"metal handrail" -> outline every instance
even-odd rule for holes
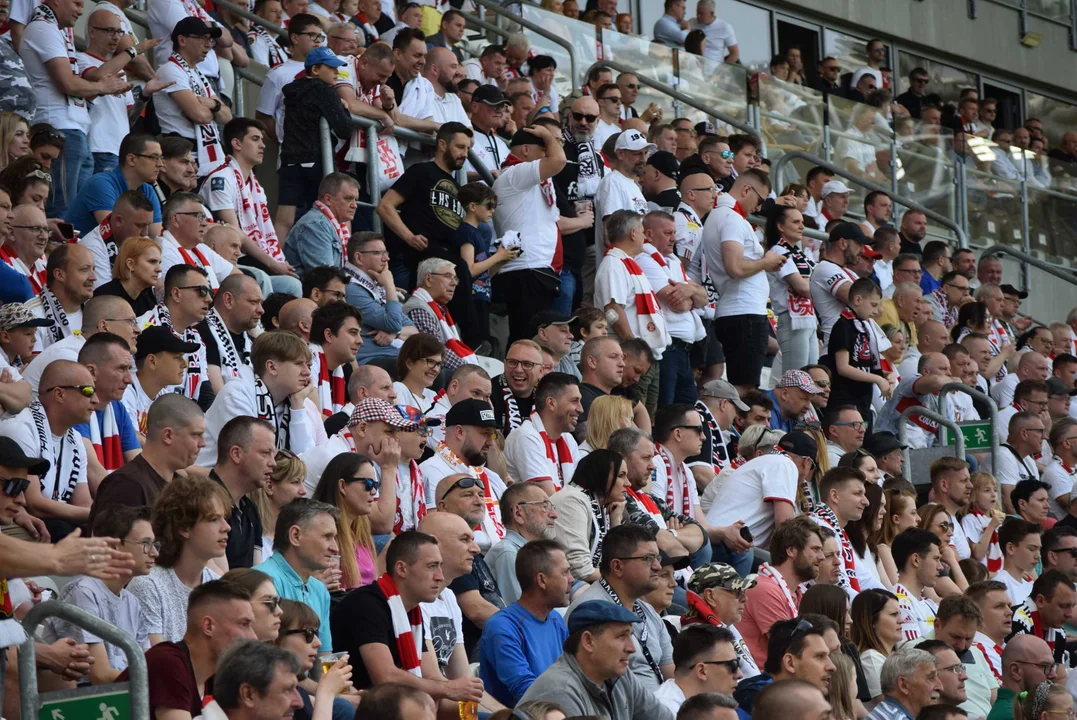
[[[22,623],[28,639],[18,649],[21,718],[31,719],[38,718],[38,711],[43,701],[85,695],[86,691],[64,690],[39,695],[38,689],[36,659],[36,631],[41,622],[50,617],[57,617],[88,631],[99,638],[120,648],[127,657],[129,679],[127,683],[116,683],[104,686],[93,686],[99,692],[109,689],[120,692],[127,685],[131,708],[131,720],[150,720],[147,666],[144,651],[128,633],[78,607],[56,600],[50,600],[35,606],[29,611]]]
[[[982,250],[981,258],[993,255],[1008,255],[1023,263],[1033,266],[1040,270],[1072,284],[1077,286],[1077,278],[1074,274],[1024,252],[1004,245],[994,245]]]
[[[366,174],[367,190],[370,197],[370,203],[359,201],[358,206],[377,208],[381,198],[377,168],[373,161],[378,135],[382,128],[381,123],[373,119],[352,115],[351,120],[355,127],[363,129],[366,136],[366,146],[368,158],[366,164]],[[331,130],[327,121],[323,116],[319,121],[320,149],[323,174],[327,175],[335,171],[334,150]],[[392,133],[395,138],[408,142],[417,142],[426,146],[436,145],[435,137],[394,125]],[[473,151],[469,150],[468,159],[474,169],[488,185],[493,185],[495,179],[489,170]],[[382,231],[381,221],[375,211],[373,219],[374,228],[378,233]],[[464,174],[462,182],[457,181],[462,185],[467,181]],[[463,170],[458,174],[463,175]]]
[[[125,8],[123,11],[126,17],[132,22],[148,30],[149,28],[147,12],[131,8]]]
[[[670,86],[647,77],[643,73],[615,61],[601,60],[593,64],[588,70],[588,75],[594,67],[606,67],[621,73],[630,73],[636,76],[639,82],[707,115],[757,139],[761,139],[757,129],[744,122],[734,119],[723,112],[675,89]]]
[[[503,28],[479,18],[469,15],[465,15],[465,23],[483,30],[494,33],[506,38],[510,37],[511,33]]]
[[[898,425],[898,437],[900,444],[905,447],[902,451],[904,459],[902,473],[905,479],[911,482],[911,454],[908,445],[908,432],[907,428],[909,416],[916,414],[921,415],[949,429],[955,435],[955,448],[957,457],[964,459],[965,453],[964,438],[957,423],[942,415],[921,406],[917,405],[905,409],[901,414]]]
[[[992,472],[997,472],[999,457],[999,446],[994,440],[997,435],[998,417],[999,413],[996,403],[985,393],[961,383],[953,382],[945,385],[940,389],[938,397],[939,407],[944,407],[944,400],[948,394],[955,392],[966,394],[974,400],[978,400],[989,408],[991,435],[992,441],[990,450],[992,465]]]
[[[260,26],[282,37],[287,38],[289,34],[288,30],[282,27],[275,25],[251,12],[247,9],[236,5],[226,0],[215,0],[216,4],[243,18]]]
[[[816,156],[800,151],[786,151],[783,155],[772,167],[772,173],[775,178],[777,187],[784,187],[784,169],[794,159],[798,158],[807,161],[824,168],[834,174],[871,191],[881,192],[889,196],[897,203],[905,207],[922,213],[928,218],[943,226],[948,228],[956,235],[961,248],[968,248],[968,239],[966,233],[958,224],[941,214],[929,209],[910,199],[895,192],[891,189],[868,180],[864,180],[845,170]]]
[[[556,44],[565,49],[569,56],[572,90],[576,91],[577,75],[577,62],[574,47],[571,42],[524,18],[520,15],[510,12],[504,7],[489,0],[472,0],[480,8],[492,12],[496,15],[507,18],[512,22]]]

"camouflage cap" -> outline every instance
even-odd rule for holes
[[[755,586],[757,577],[754,573],[742,578],[733,567],[727,564],[712,562],[697,568],[688,583],[688,589],[698,594],[709,588],[720,588],[732,591],[739,591],[748,589]]]

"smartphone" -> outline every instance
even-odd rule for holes
[[[67,241],[74,241],[76,237],[74,226],[70,223],[62,222],[57,224],[57,229],[60,235]]]
[[[741,527],[740,532],[741,537],[746,541],[750,543],[754,541],[753,535],[747,525]]]

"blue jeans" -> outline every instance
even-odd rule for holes
[[[272,293],[283,293],[298,298],[302,297],[302,284],[300,280],[288,275],[271,275],[258,268],[252,267],[241,263],[239,266],[242,272],[252,277],[258,282],[265,298]]]
[[[393,536],[392,534],[375,534],[372,539],[374,541],[376,553],[380,554],[383,549],[389,542]]]
[[[698,398],[697,389],[690,357],[688,349],[678,344],[671,344],[664,350],[662,358],[659,362],[659,383],[658,406],[663,407],[672,403],[681,403],[694,404]]]
[[[559,296],[553,302],[550,309],[555,312],[566,317],[572,316],[572,307],[577,281],[575,274],[568,267],[563,267],[560,276],[561,283]]]
[[[51,170],[53,181],[52,205],[47,210],[47,217],[63,217],[68,206],[88,181],[94,172],[94,157],[90,151],[87,137],[82,131],[64,129],[65,147],[59,158],[53,162]]]
[[[712,561],[714,550],[709,537],[704,534],[705,540],[704,544],[694,552],[689,555],[689,559],[690,567],[694,568],[698,568]]]
[[[111,171],[118,166],[118,155],[110,153],[92,152],[94,163],[94,174]]]
[[[739,575],[746,576],[751,572],[754,550],[750,548],[749,550],[742,553],[732,553],[723,543],[716,546],[712,546],[712,561],[723,563],[730,565],[736,570]]]

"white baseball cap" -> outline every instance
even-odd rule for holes
[[[824,198],[831,194],[848,194],[852,192],[852,190],[842,182],[838,180],[830,180],[824,184],[821,193],[821,197]]]
[[[619,135],[615,145],[615,150],[622,150],[634,151],[645,150],[652,152],[657,150],[657,145],[653,143],[648,142],[645,136],[637,130],[630,129],[623,132]]]

